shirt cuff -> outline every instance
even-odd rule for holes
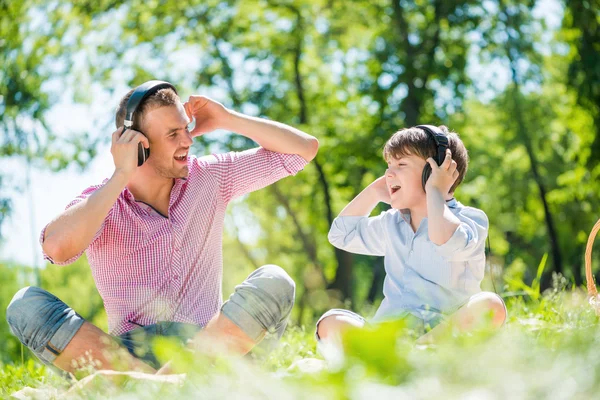
[[[440,245],[435,245],[437,250],[441,255],[446,257],[451,256],[458,251],[465,248],[467,244],[468,240],[468,233],[462,223],[457,228],[453,234],[448,241]]]
[[[284,154],[282,152],[280,156],[283,163],[284,167],[290,175],[294,175],[303,170],[308,163],[302,156],[295,154]]]

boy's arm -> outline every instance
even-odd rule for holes
[[[345,207],[340,214],[333,222],[328,235],[328,239],[332,245],[343,250],[359,254],[385,256],[385,237],[387,236],[385,231],[384,220],[385,212],[376,217],[367,217],[381,200],[389,202],[389,196],[385,182],[385,178],[381,177],[368,186]]]
[[[304,132],[285,124],[260,118],[251,117],[225,108],[222,104],[203,96],[191,96],[184,106],[189,118],[196,118],[196,125],[191,132],[192,136],[197,136],[216,129],[225,129],[252,139],[265,149],[279,153],[299,155],[307,161],[311,161],[317,154],[319,143],[316,138]]]
[[[447,206],[445,197],[458,177],[458,172],[456,168],[456,162],[451,159],[451,151],[447,149],[445,161],[439,167],[431,157],[427,160],[432,168],[432,174],[426,184],[426,190],[428,221],[428,228],[430,240],[437,246],[437,251],[446,257],[455,260],[466,260],[485,256],[485,245],[489,224],[487,217],[483,211],[469,208],[461,212],[460,220]]]
[[[460,224],[459,220],[450,210],[446,204],[445,197],[458,177],[457,164],[451,157],[451,152],[448,148],[444,162],[439,167],[433,158],[426,159],[432,169],[431,175],[427,181],[425,189],[426,190],[427,212],[429,237],[431,242],[439,246],[447,242],[452,236]]]

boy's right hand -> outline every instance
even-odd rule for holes
[[[137,168],[138,158],[138,143],[142,143],[145,148],[149,147],[148,139],[140,132],[130,129],[126,130],[121,136],[124,127],[119,127],[112,135],[111,152],[115,166],[115,172],[120,172],[127,178],[127,182],[132,177]]]
[[[391,197],[387,185],[386,181],[385,176],[382,176],[377,179],[370,185],[378,201],[383,202],[387,204],[391,204]]]

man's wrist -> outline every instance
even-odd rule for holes
[[[121,186],[124,187],[126,186],[130,178],[130,177],[126,172],[121,169],[117,168],[114,172],[110,180],[115,182]]]
[[[238,132],[239,122],[244,116],[244,115],[233,110],[225,109],[226,111],[220,119],[219,128],[233,132]]]

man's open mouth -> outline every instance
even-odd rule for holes
[[[187,157],[187,155],[189,154],[185,153],[181,155],[175,155],[174,158],[179,161],[184,161]]]

